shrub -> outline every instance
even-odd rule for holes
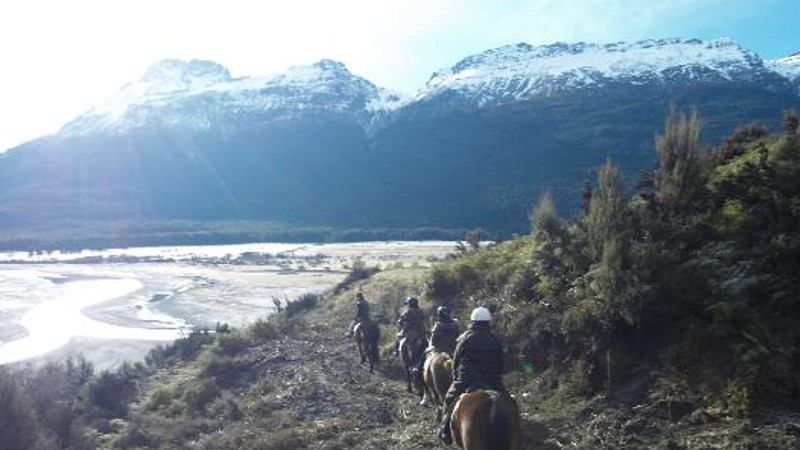
[[[314,308],[318,304],[322,297],[318,294],[312,293],[305,293],[298,298],[298,299],[288,302],[285,307],[285,312],[289,317],[293,317],[303,312]]]
[[[220,334],[216,336],[217,352],[220,353],[233,356],[245,349],[251,347],[253,344],[250,335],[246,332],[237,331],[235,332]]]
[[[11,450],[27,450],[33,448],[39,433],[32,401],[9,374],[6,370],[0,367],[0,435],[2,439],[1,448]]]
[[[355,261],[351,270],[348,274],[347,277],[334,288],[333,293],[337,294],[348,288],[353,284],[358,281],[366,279],[381,271],[378,267],[368,267],[361,259]]]
[[[257,321],[250,325],[247,331],[256,342],[264,342],[278,339],[282,337],[282,333],[280,329],[273,321],[265,319],[258,319]]]

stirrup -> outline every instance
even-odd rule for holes
[[[441,440],[443,444],[448,445],[448,446],[452,444],[452,437],[450,433],[449,427],[444,424],[438,426],[437,437]]]

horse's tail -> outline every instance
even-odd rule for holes
[[[499,450],[506,450],[511,448],[511,442],[510,429],[508,421],[509,419],[506,415],[506,411],[499,411],[499,402],[501,394],[496,391],[487,391],[490,402],[489,425],[488,436],[489,440],[487,448]]]
[[[379,361],[379,345],[378,345],[380,338],[380,329],[377,324],[373,324],[368,330],[368,334],[367,339],[369,343],[369,357],[375,362]]]

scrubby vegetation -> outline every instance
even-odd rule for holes
[[[521,367],[534,371],[549,387],[591,396],[599,393],[640,402],[661,400],[685,405],[678,416],[700,408],[726,417],[755,418],[776,410],[800,411],[800,296],[800,144],[796,115],[787,113],[785,133],[773,135],[755,125],[738,130],[717,147],[705,149],[699,143],[700,118],[673,112],[667,119],[664,134],[656,138],[658,165],[653,172],[644,172],[636,188],[625,187],[620,171],[610,162],[600,168],[587,212],[573,221],[560,220],[549,197],[544,196],[532,214],[532,233],[479,253],[437,266],[428,282],[428,291],[435,304],[447,304],[464,313],[478,303],[490,303],[501,318],[508,342]],[[796,428],[788,442],[799,444]]]

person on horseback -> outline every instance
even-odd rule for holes
[[[505,392],[502,377],[504,366],[503,344],[492,332],[490,327],[491,315],[490,311],[484,307],[478,307],[472,311],[470,328],[458,337],[453,358],[453,382],[445,397],[445,411],[443,421],[438,430],[438,436],[446,445],[450,445],[452,441],[450,422],[453,409],[458,398],[472,386],[479,386]]]
[[[434,352],[442,352],[452,356],[456,345],[456,341],[460,331],[459,321],[451,317],[449,308],[443,305],[437,308],[437,320],[432,329],[428,347],[423,355],[418,362],[415,372],[417,374],[422,374],[423,368],[428,355]],[[424,396],[420,404],[424,406],[428,406],[428,397]]]
[[[369,303],[365,300],[364,296],[360,291],[356,295],[356,314],[354,318],[350,323],[349,330],[347,335],[348,339],[353,337],[355,326],[362,322],[369,320]]]
[[[409,296],[404,301],[406,307],[400,316],[397,322],[398,326],[398,331],[396,340],[394,346],[394,354],[396,358],[399,354],[399,348],[400,342],[403,338],[416,337],[425,337],[427,333],[425,326],[425,319],[423,311],[419,307],[417,299]]]
[[[432,329],[429,350],[446,353],[452,356],[456,346],[456,341],[460,332],[460,328],[459,321],[451,317],[449,308],[446,306],[440,306],[437,310],[437,320]]]

